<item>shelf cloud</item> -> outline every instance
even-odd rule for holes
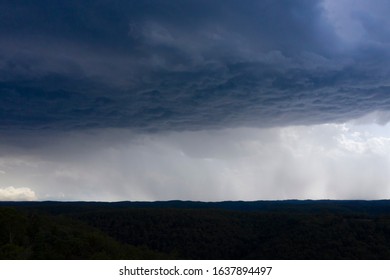
[[[388,36],[386,12],[389,8],[385,1],[358,1],[349,12],[349,1],[247,1],[243,4],[236,1],[145,1],[89,1],[81,5],[76,1],[59,2],[1,1],[2,14],[0,55],[0,128],[9,130],[22,129],[78,130],[93,128],[130,128],[144,131],[217,129],[244,126],[262,127],[347,121],[375,111],[388,111],[390,107],[389,89]]]
[[[388,1],[338,0],[267,0],[263,1],[205,0],[138,1],[134,0],[51,1],[3,0],[0,5],[0,150],[0,177],[4,185],[29,186],[40,199],[63,199],[110,200],[133,199],[150,200],[174,198],[208,200],[235,199],[335,198],[387,198],[388,136],[386,131],[390,117],[390,29]],[[7,187],[0,196],[4,197],[21,189]],[[23,188],[24,197],[36,197]]]

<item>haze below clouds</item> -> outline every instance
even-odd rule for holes
[[[157,200],[180,199],[196,200],[315,199],[373,199],[388,198],[390,97],[389,20],[390,4],[385,0],[363,1],[340,0],[216,1],[144,1],[100,0],[88,1],[2,0],[0,4],[0,157],[0,199],[113,200]]]
[[[114,129],[65,134],[43,147],[39,145],[26,148],[20,148],[2,157],[0,168],[4,172],[0,175],[2,184],[9,185],[28,186],[35,191],[38,199],[71,200],[169,200],[173,199],[210,201],[229,200],[297,199],[381,199],[389,196],[390,140],[389,126],[367,124],[361,123],[327,124],[307,126],[291,126],[280,128],[240,128],[186,132],[172,132],[149,134],[132,133],[127,130]]]

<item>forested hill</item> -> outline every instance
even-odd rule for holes
[[[179,259],[390,259],[390,201],[333,201],[329,200],[315,201],[292,201],[220,202],[202,202],[180,201],[152,202],[0,202],[0,258],[5,259],[162,259],[168,258]]]
[[[32,202],[0,202],[0,206],[8,206],[24,208],[38,209],[49,213],[58,214],[77,212],[82,212],[103,209],[107,209],[154,208],[164,209],[168,208],[177,209],[218,209],[259,212],[270,212],[319,213],[341,213],[345,214],[352,213],[368,214],[372,215],[383,214],[390,214],[390,200],[292,200],[270,201],[233,201],[211,202],[189,201],[171,200],[173,201],[137,202],[126,201],[114,202],[86,202],[82,201],[64,202],[54,201]]]

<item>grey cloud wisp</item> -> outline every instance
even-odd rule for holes
[[[127,1],[51,1],[1,0],[0,6],[0,128],[10,131],[21,129],[77,130],[91,128],[129,128],[143,130],[192,130],[246,126],[264,127],[297,124],[309,124],[344,121],[375,111],[388,111],[390,107],[389,45],[388,14],[390,7],[385,1],[376,0],[370,5],[358,0],[351,9],[345,9],[349,1],[280,0],[276,1]]]

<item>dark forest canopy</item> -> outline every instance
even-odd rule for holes
[[[226,202],[210,203],[186,201],[167,201],[165,202],[118,202],[114,203],[90,202],[0,202],[0,259],[196,259],[390,259],[390,201],[286,201]]]

